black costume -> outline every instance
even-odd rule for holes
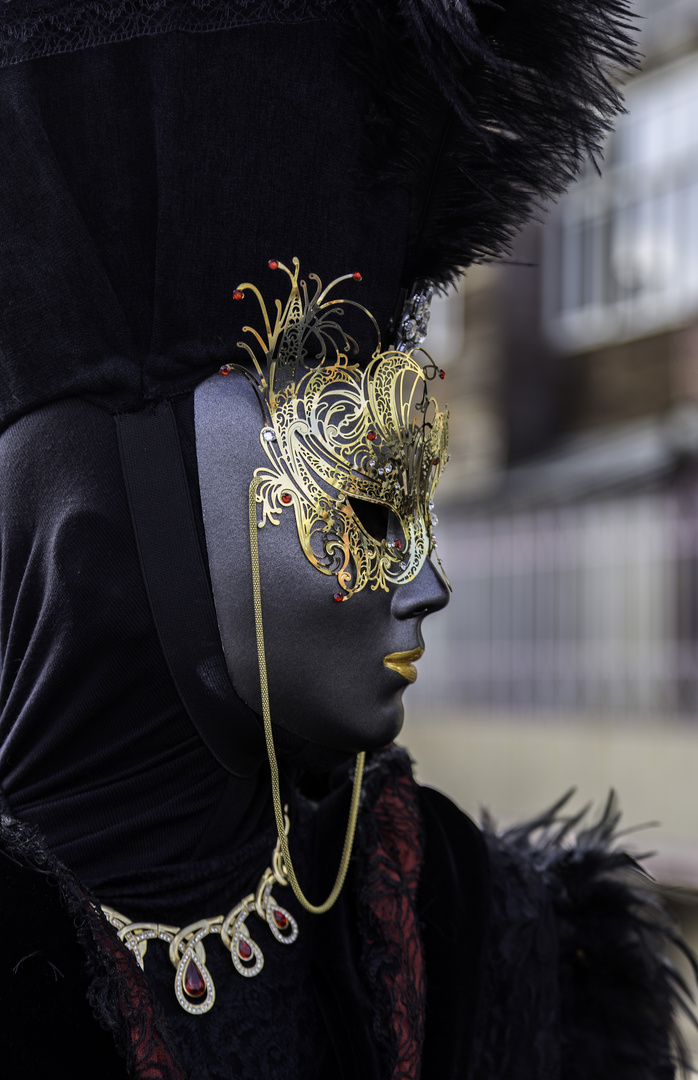
[[[231,289],[270,257],[296,254],[325,279],[357,266],[370,286],[370,307],[387,337],[415,280],[443,284],[474,259],[499,252],[537,198],[559,191],[603,134],[618,100],[599,63],[622,61],[629,50],[621,2],[381,3],[284,2],[9,0],[0,14],[0,236],[0,540],[3,548],[0,587],[0,782],[4,799],[2,916],[11,938],[0,983],[15,1075],[45,1075],[63,1055],[75,1076],[324,1078],[442,1078],[671,1077],[671,975],[658,945],[664,918],[621,855],[607,854],[612,815],[572,851],[520,835],[487,839],[443,796],[414,787],[404,754],[382,751],[370,763],[351,880],[334,911],[315,920],[287,901],[302,930],[293,951],[265,944],[265,978],[245,982],[227,964],[215,973],[221,1001],[203,1018],[182,1014],[169,988],[173,970],[149,951],[148,982],[89,901],[90,894],[135,916],[183,924],[229,905],[255,885],[275,841],[265,774],[235,775],[234,737],[227,757],[211,727],[216,708],[248,725],[256,722],[229,682],[219,642],[191,640],[192,663],[212,706],[195,715],[181,703],[161,647],[143,578],[119,457],[117,418],[171,400],[202,553],[205,549],[197,485],[192,406],[194,386],[231,358],[244,318],[230,301]],[[329,887],[348,799],[346,769],[330,773],[323,751],[278,729],[300,869],[316,895]]]

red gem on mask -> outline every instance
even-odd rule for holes
[[[242,300],[244,297],[244,293],[240,290],[238,289],[233,292],[233,299],[237,301]]]
[[[275,270],[278,268],[279,264],[277,260],[271,259],[273,260],[269,260],[268,265],[271,270]]]
[[[342,593],[338,593],[334,594],[333,599],[336,602],[342,602],[345,598]]]
[[[273,914],[274,921],[276,925],[279,929],[285,929],[288,925],[288,919],[284,913],[278,909],[274,909]]]
[[[440,369],[438,375],[439,373],[439,378],[443,380],[444,379],[446,374],[444,370],[442,369]]]
[[[371,442],[375,440],[377,436],[376,437],[376,432],[373,430],[369,430],[366,437]]]
[[[436,466],[440,465],[439,464],[439,458],[435,458],[433,461],[433,465]]]
[[[399,550],[401,550],[403,545],[401,540],[396,538],[395,543],[395,547]]]
[[[228,375],[230,372],[229,366],[225,365],[220,368],[220,374],[223,375]]]
[[[192,998],[198,998],[203,996],[206,991],[206,986],[200,972],[194,962],[190,960],[185,971],[184,982],[184,989],[187,995]]]
[[[361,273],[357,271],[352,274],[353,279],[357,281],[361,281],[362,277]]]
[[[281,495],[281,499],[282,503],[287,504],[291,503],[292,499],[292,495],[286,493]]]
[[[238,942],[238,952],[242,960],[249,960],[252,956],[252,949],[249,943],[244,938],[240,938]]]

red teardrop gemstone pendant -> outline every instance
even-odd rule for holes
[[[274,909],[273,914],[274,921],[276,925],[279,929],[285,929],[288,925],[288,919],[284,913],[278,909]]]
[[[206,986],[201,974],[193,960],[190,960],[185,971],[184,980],[184,989],[187,995],[192,998],[201,998],[206,992]]]
[[[252,949],[248,942],[244,938],[240,938],[238,942],[238,952],[242,960],[249,960],[252,956]]]

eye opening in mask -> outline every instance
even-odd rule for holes
[[[387,505],[380,503],[375,503],[352,496],[347,498],[347,500],[366,532],[377,541],[387,540],[391,521],[391,512]]]

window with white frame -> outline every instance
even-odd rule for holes
[[[559,348],[573,350],[639,336],[675,326],[698,312],[698,53],[638,79],[626,88],[627,115],[622,117],[607,149],[602,176],[590,167],[554,210],[546,235],[544,254],[544,319],[548,333]]]

